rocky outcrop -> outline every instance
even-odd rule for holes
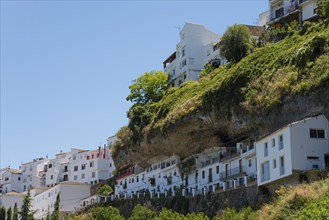
[[[328,84],[320,88],[316,88],[308,95],[285,96],[281,105],[276,107],[270,112],[265,112],[261,111],[252,113],[248,112],[241,107],[237,107],[231,110],[231,116],[229,117],[222,115],[214,110],[210,111],[201,110],[184,118],[176,124],[170,126],[164,134],[155,134],[135,146],[122,149],[118,152],[114,159],[116,167],[121,167],[127,164],[136,163],[145,164],[151,158],[160,155],[168,156],[175,154],[183,158],[215,146],[233,146],[235,142],[243,138],[253,136],[261,136],[272,132],[285,125],[313,114],[323,113],[329,119],[329,86]]]

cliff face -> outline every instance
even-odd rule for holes
[[[179,88],[169,91],[165,97],[158,103],[143,107],[146,114],[137,117],[144,119],[150,115],[152,116],[151,121],[146,127],[142,127],[141,141],[133,144],[126,144],[118,149],[114,157],[115,164],[118,169],[127,164],[136,163],[145,164],[150,158],[161,155],[168,156],[175,154],[183,158],[215,146],[230,146],[241,139],[248,137],[265,135],[285,125],[313,114],[323,113],[329,118],[329,26],[321,24],[310,28],[306,33],[297,32],[281,42],[258,49],[235,65],[225,67],[221,67],[199,82],[192,82],[184,84]]]
[[[167,131],[165,135],[161,134],[157,134],[149,140],[145,140],[135,146],[126,148],[118,152],[118,154],[114,159],[116,166],[120,167],[126,164],[135,163],[142,163],[155,156],[162,155],[169,156],[176,154],[183,158],[202,151],[208,148],[235,141],[245,137],[256,136],[261,136],[272,132],[281,127],[292,122],[313,114],[320,113],[324,113],[327,118],[329,118],[329,85],[317,89],[307,96],[286,96],[284,102],[280,107],[269,113],[257,114],[259,113],[251,114],[240,109],[232,110],[232,117],[228,118],[222,118],[214,112],[206,113],[201,111],[188,116],[175,125],[170,127]]]

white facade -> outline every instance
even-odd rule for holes
[[[69,181],[80,182],[92,184],[95,184],[103,180],[105,180],[113,176],[113,171],[115,168],[111,154],[110,150],[106,147],[102,148],[100,146],[98,150],[88,151],[76,149],[72,149],[71,153],[72,155],[69,162],[69,171],[70,169]]]
[[[56,201],[57,194],[60,193],[60,212],[64,214],[74,212],[80,209],[80,201],[90,196],[90,185],[85,184],[81,183],[68,182],[64,182],[56,185],[56,186],[49,188],[39,188],[30,190],[31,200],[31,209],[34,213],[34,219],[45,219],[48,213],[51,214],[54,210],[54,205]],[[11,207],[13,208],[16,202],[19,211],[21,209],[23,202],[24,196],[26,196],[27,192],[21,193],[9,192],[11,193],[4,194],[0,196],[0,205],[5,207],[7,209]]]
[[[117,136],[115,135],[113,136],[111,136],[107,138],[107,147],[111,148],[110,147],[117,141]]]
[[[216,50],[215,46],[220,40],[220,36],[206,29],[205,26],[191,23],[186,23],[180,32],[180,42],[176,46],[176,51],[163,62],[164,66],[164,70],[170,77],[170,86],[179,86],[180,84],[189,80],[198,80],[201,70],[204,69],[204,65],[213,58],[219,55],[219,50]]]
[[[317,16],[316,9],[317,11],[317,0],[302,0],[304,1],[300,1],[300,4],[302,21],[308,20],[316,16]]]
[[[267,25],[267,24],[270,20],[270,11],[266,11],[262,13],[259,15],[258,23],[258,27],[259,26],[263,27]]]
[[[45,177],[44,175],[40,175],[44,169],[45,166],[49,159],[45,158],[37,158],[30,162],[22,164],[21,167],[23,181],[22,179],[22,191],[26,191],[32,188],[37,188],[46,186],[45,185]]]
[[[317,16],[316,12],[317,6],[316,2],[318,1],[316,0],[270,0],[269,3],[269,14],[270,12],[269,20],[270,18],[269,23],[274,23],[281,20],[284,23],[288,23],[294,20],[301,22],[307,20],[311,19]],[[284,20],[280,19],[284,18]]]
[[[258,180],[258,185],[263,185],[290,175],[295,171],[302,171],[312,169],[323,169],[325,166],[325,154],[329,154],[328,129],[328,120],[322,115],[311,117],[291,124],[257,141],[256,143],[257,161],[258,165],[257,170]],[[315,135],[317,137],[311,137],[311,135]]]
[[[15,192],[21,192],[22,190],[22,175],[21,171],[14,169],[8,168],[7,170],[2,173],[2,179],[1,183],[2,187],[2,193]]]

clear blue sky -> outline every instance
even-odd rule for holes
[[[115,134],[118,129],[127,123],[126,112],[131,104],[124,99],[128,95],[130,82],[146,71],[155,70],[162,70],[162,62],[175,50],[175,46],[179,39],[178,28],[183,26],[185,22],[204,24],[206,28],[221,35],[226,28],[234,23],[255,24],[259,13],[267,10],[268,0],[248,1],[159,1],[153,2],[147,1],[1,1],[1,6],[1,167],[9,166],[18,168],[21,162],[27,162],[37,157],[53,156],[61,150],[69,151],[71,147],[86,149],[95,148],[100,144],[104,144],[107,137]]]

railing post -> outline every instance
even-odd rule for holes
[[[248,182],[247,178],[247,174],[245,177],[244,175],[244,183],[247,188],[248,185],[247,180]]]
[[[226,189],[226,183],[227,182],[223,181],[223,191],[227,190]]]

